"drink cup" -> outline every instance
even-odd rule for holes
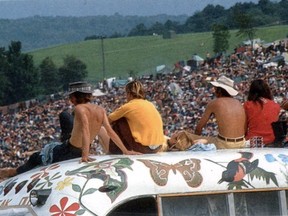
[[[250,147],[253,148],[258,148],[263,147],[263,137],[261,136],[255,136],[251,138],[250,141]]]

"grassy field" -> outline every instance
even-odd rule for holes
[[[105,64],[105,70],[103,70],[102,49],[101,40],[92,40],[71,44],[67,44],[34,51],[29,53],[33,56],[34,61],[37,67],[45,57],[51,57],[54,62],[59,68],[63,63],[63,58],[68,55],[72,55],[78,58],[86,64],[89,74],[87,80],[94,82],[100,80],[114,76],[124,78],[128,77],[129,72],[132,71],[136,74],[141,75],[154,73],[158,65],[165,65],[169,68],[173,68],[174,63],[180,60],[188,61],[192,55],[196,53],[205,58],[207,51],[213,56],[213,38],[211,32],[202,33],[180,34],[171,39],[164,39],[160,36],[131,37],[127,38],[103,39]],[[256,38],[266,41],[266,43],[281,39],[286,38],[288,34],[288,25],[283,26],[277,26],[261,28],[257,29]],[[236,31],[230,31],[231,37],[229,42],[230,46],[228,53],[231,53],[235,47],[247,38],[240,38],[235,36]]]

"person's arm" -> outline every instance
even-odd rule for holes
[[[123,153],[124,154],[130,155],[141,154],[141,153],[133,151],[131,151],[127,150],[127,149],[119,137],[116,133],[112,128],[110,124],[105,110],[103,110],[104,112],[103,125],[106,130],[108,135],[113,141],[120,149]]]
[[[195,144],[199,143],[206,144],[208,143],[208,140],[206,139],[196,139],[198,140],[194,140],[193,143]]]
[[[79,105],[75,107],[75,121],[79,121],[78,122],[74,124],[80,124],[81,131],[79,131],[79,135],[83,136],[82,137],[82,157],[81,162],[90,162],[94,160],[95,159],[89,158],[90,144],[90,135],[89,124],[89,120],[84,110],[81,106],[80,107]]]
[[[213,101],[211,102],[207,105],[206,109],[203,114],[196,127],[195,132],[196,135],[201,135],[202,131],[202,130],[205,126],[207,123],[209,119],[212,114],[212,107],[213,107],[212,105]]]
[[[109,123],[111,124],[116,121],[125,116],[125,114],[127,111],[127,105],[125,104],[119,107],[111,113],[108,115],[106,114],[108,118]]]

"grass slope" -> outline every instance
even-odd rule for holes
[[[171,39],[164,39],[160,36],[131,37],[127,38],[104,39],[105,74],[103,71],[101,40],[92,40],[52,47],[31,52],[30,53],[33,57],[36,66],[38,66],[45,57],[51,57],[57,67],[63,65],[63,58],[68,55],[72,55],[78,58],[86,64],[89,74],[87,79],[93,82],[101,80],[104,77],[108,78],[114,76],[122,78],[127,78],[130,70],[139,75],[150,74],[155,72],[156,66],[164,64],[172,69],[174,63],[180,60],[189,60],[194,53],[196,53],[204,58],[207,52],[213,53],[213,38],[211,32],[202,33],[180,34]],[[287,37],[288,33],[288,25],[283,26],[278,26],[259,28],[256,33],[256,37],[268,43],[280,39]],[[235,37],[236,31],[230,31],[231,37],[229,42],[230,48],[229,53],[246,38]]]

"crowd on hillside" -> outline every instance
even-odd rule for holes
[[[267,80],[273,93],[275,101],[279,103],[288,98],[288,66],[279,62],[277,66],[262,67],[265,63],[288,50],[288,43],[280,40],[279,44],[273,44],[265,49],[261,46],[252,53],[248,50],[240,53],[234,53],[229,56],[220,56],[211,60],[208,55],[204,62],[194,70],[187,70],[187,67],[177,66],[173,71],[163,74],[157,74],[157,76],[143,77],[139,78],[146,88],[146,95],[148,100],[153,102],[161,114],[164,122],[164,131],[167,136],[180,129],[185,129],[193,132],[197,122],[201,116],[208,102],[214,98],[213,89],[208,83],[223,74],[235,81],[235,86],[239,93],[237,97],[240,101],[244,102],[248,93],[249,86],[251,81],[256,78],[262,78]],[[28,156],[26,153],[36,150],[40,150],[47,142],[59,141],[60,137],[59,113],[65,109],[72,111],[72,107],[69,103],[68,99],[63,97],[59,100],[52,99],[48,102],[44,104],[39,103],[27,109],[20,110],[19,112],[6,114],[1,114],[0,137],[0,167],[16,167],[23,163]],[[103,107],[110,113],[126,101],[123,87],[119,87],[105,88],[101,90],[106,94],[95,98],[94,102]],[[212,119],[203,132],[203,135],[216,135],[216,125]],[[94,152],[97,145],[97,139],[95,145]]]

